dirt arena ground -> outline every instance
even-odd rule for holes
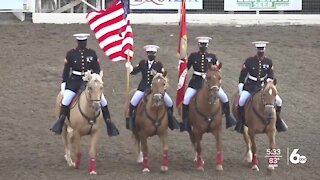
[[[111,63],[99,48],[96,40],[91,36],[87,45],[97,51],[104,71],[105,93],[110,107],[112,119],[119,128],[121,135],[111,138],[107,138],[105,127],[101,134],[98,147],[97,164],[97,176],[88,176],[88,144],[89,138],[82,139],[82,150],[83,156],[80,169],[76,170],[68,167],[63,157],[64,153],[61,138],[52,134],[49,129],[55,118],[54,113],[55,95],[59,91],[65,53],[76,45],[72,34],[80,32],[90,32],[88,25],[63,25],[33,24],[29,22],[0,23],[1,58],[0,83],[0,100],[1,104],[0,113],[0,179],[8,180],[25,179],[183,179],[320,179],[320,140],[319,122],[320,112],[320,95],[320,79],[320,26],[275,26],[265,27],[261,26],[239,27],[204,26],[188,26],[189,52],[197,51],[197,44],[194,38],[201,35],[213,37],[214,41],[210,45],[209,50],[217,54],[218,58],[224,63],[223,72],[223,88],[230,97],[235,92],[238,82],[238,76],[242,64],[247,57],[256,53],[250,42],[257,40],[269,40],[270,44],[267,49],[267,53],[274,61],[279,93],[283,100],[283,116],[289,127],[289,131],[276,135],[277,147],[281,149],[282,156],[279,165],[271,175],[267,171],[266,149],[268,143],[265,135],[260,135],[256,138],[258,146],[258,155],[260,159],[260,172],[253,172],[248,164],[242,161],[245,148],[242,136],[233,131],[224,130],[222,135],[224,159],[224,172],[215,171],[215,155],[216,151],[214,138],[208,134],[204,136],[203,145],[204,158],[206,162],[204,173],[197,171],[193,162],[194,152],[187,133],[170,132],[169,171],[165,174],[160,173],[161,152],[159,152],[160,144],[157,137],[151,138],[149,142],[151,173],[146,175],[141,173],[141,166],[136,163],[136,150],[130,132],[125,129],[124,117],[122,112],[126,94],[126,74],[124,63]],[[176,56],[179,30],[178,26],[170,26],[134,25],[135,41],[136,50],[134,64],[145,56],[142,46],[149,44],[155,44],[161,47],[157,57],[169,72],[170,84],[168,91],[172,98],[176,97],[177,71],[178,62]],[[297,164],[287,163],[287,157],[295,148],[299,148],[299,154],[308,157],[306,164]],[[131,88],[136,87],[140,78],[139,76],[131,76]]]

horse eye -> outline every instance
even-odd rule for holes
[[[92,89],[89,85],[88,90],[92,90]]]

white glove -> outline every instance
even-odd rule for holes
[[[60,93],[62,96],[65,90],[66,84],[66,82],[63,82],[62,84],[61,82],[61,89]]]
[[[239,95],[241,95],[241,93],[243,90],[244,84],[243,83],[239,83],[238,85]]]
[[[126,69],[131,73],[133,70],[133,65],[132,67],[131,62],[126,62],[125,65]]]
[[[274,79],[268,78],[267,77],[266,82],[269,82],[273,80]]]

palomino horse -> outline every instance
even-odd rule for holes
[[[102,123],[103,122],[100,104],[100,100],[103,93],[103,83],[102,79],[103,73],[101,70],[100,74],[91,74],[91,72],[86,73],[84,79],[87,83],[85,90],[80,94],[78,99],[76,103],[70,108],[70,112],[69,121],[65,121],[62,133],[62,138],[65,149],[65,158],[69,166],[72,167],[79,168],[81,155],[80,152],[80,140],[82,136],[89,135],[91,136],[91,140],[90,144],[89,155],[90,160],[89,169],[90,174],[96,174],[96,147],[98,138]],[[62,98],[59,92],[56,105],[57,109],[60,108],[61,100]],[[76,157],[74,163],[73,159],[74,154]]]
[[[216,170],[223,170],[223,165],[222,146],[220,137],[222,122],[223,111],[222,110],[222,104],[219,99],[217,94],[221,85],[221,80],[220,69],[222,65],[220,63],[220,68],[215,65],[209,65],[208,71],[201,87],[196,94],[191,100],[189,107],[189,120],[192,127],[190,131],[189,130],[190,139],[194,147],[196,152],[196,156],[195,160],[196,162],[196,166],[198,170],[204,170],[204,161],[202,157],[202,153],[201,142],[203,134],[209,132],[215,136],[217,149],[216,164]]]
[[[244,121],[247,127],[244,131],[243,136],[247,146],[245,157],[247,161],[252,163],[252,169],[259,171],[257,153],[256,145],[255,140],[255,134],[259,134],[263,133],[267,134],[269,141],[269,149],[267,150],[267,154],[269,157],[269,164],[268,169],[273,171],[274,167],[274,163],[275,158],[273,156],[277,155],[276,144],[275,145],[276,127],[276,119],[275,102],[277,93],[276,84],[276,80],[273,81],[265,82],[261,90],[254,93],[246,103],[244,110]],[[237,92],[234,96],[232,111],[235,117],[238,119],[237,109],[239,98],[239,93]]]
[[[143,163],[143,168],[142,172],[146,173],[150,172],[149,168],[148,155],[148,151],[147,138],[156,135],[159,137],[162,144],[163,157],[161,169],[162,172],[166,172],[168,169],[168,147],[167,142],[168,130],[168,121],[167,108],[164,102],[164,96],[166,88],[168,85],[168,81],[166,77],[166,73],[157,73],[153,70],[154,75],[150,92],[146,92],[146,93],[143,99],[139,104],[137,108],[135,120],[135,127],[132,132],[138,146],[139,157],[138,158],[138,163]],[[128,113],[128,109],[131,97],[132,97],[135,91],[131,91],[127,100],[126,99],[125,114],[126,116]]]

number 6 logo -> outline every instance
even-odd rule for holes
[[[306,156],[305,156],[298,154],[299,149],[294,149],[290,156],[290,162],[294,164],[298,164],[299,163],[303,164],[306,163],[307,159]]]

